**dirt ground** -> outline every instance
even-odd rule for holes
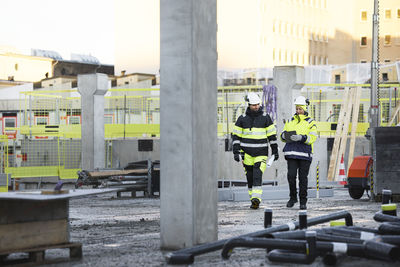
[[[128,197],[116,198],[116,193],[109,193],[101,195],[94,195],[70,201],[70,236],[72,242],[81,242],[83,246],[83,260],[53,264],[48,266],[167,266],[165,259],[166,251],[160,251],[160,200],[156,198],[137,198],[133,199]],[[258,210],[250,210],[248,202],[218,202],[218,222],[219,240],[263,229],[263,221],[264,217],[263,208],[271,208],[273,212],[273,225],[277,225],[298,220],[298,203],[292,209],[285,208],[286,200],[276,200],[262,203],[262,208]],[[366,194],[359,200],[351,199],[346,189],[339,188],[334,191],[334,197],[318,199],[310,199],[308,203],[308,216],[313,217],[327,214],[341,210],[349,210],[353,217],[354,225],[376,228],[379,224],[373,220],[374,213],[380,209],[380,204],[369,200]],[[221,250],[195,257],[194,266],[296,266],[292,264],[282,264],[270,263],[266,258],[265,249],[244,249],[236,248],[229,260],[223,260],[220,255]],[[348,257],[342,257],[339,266],[398,266],[397,264],[387,262]],[[46,259],[68,257],[68,250],[59,249],[46,251]],[[310,266],[324,266],[320,257]],[[316,226],[316,227],[327,226],[328,224]]]

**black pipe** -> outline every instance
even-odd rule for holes
[[[360,239],[356,238],[347,237],[341,236],[335,236],[330,234],[326,234],[318,232],[317,235],[317,239],[321,241],[337,242],[346,243],[362,244],[364,241]]]
[[[392,222],[384,222],[378,227],[379,233],[386,235],[400,235],[400,223]]]
[[[273,250],[267,254],[268,259],[273,262],[286,262],[291,263],[310,264],[314,261],[317,255],[316,242],[316,232],[314,231],[307,231],[306,234],[307,245],[307,249],[306,254],[296,253],[294,252],[276,249]]]
[[[380,236],[376,236],[373,240],[377,242],[381,242],[390,244],[398,246],[400,246],[400,236],[398,235],[384,235]]]
[[[235,238],[228,241],[224,246],[222,250],[221,255],[224,259],[228,259],[232,255],[234,247],[262,248],[273,249],[280,249],[303,252],[306,252],[307,248],[307,242],[304,240],[279,239],[263,238],[245,237],[240,238]],[[348,256],[367,257],[364,253],[364,244],[359,244],[339,242],[316,241],[316,249],[319,254],[323,254],[329,252],[350,255]],[[281,255],[282,251],[276,254],[279,258]],[[298,232],[304,232],[302,231],[295,231]]]
[[[400,218],[395,216],[384,214],[381,212],[376,212],[373,218],[375,221],[380,222],[400,222]]]
[[[358,231],[370,232],[371,233],[378,234],[378,230],[374,228],[361,227],[355,226],[350,226],[348,227],[344,227],[346,228]]]
[[[362,244],[350,243],[337,242],[317,241],[317,251],[321,253],[323,252],[326,253],[331,252],[329,253],[345,254],[349,256],[364,257],[365,257],[364,249],[364,245]]]
[[[305,210],[300,210],[299,213],[299,228],[300,230],[305,229],[307,229],[307,211]]]
[[[323,256],[323,263],[326,265],[332,266],[337,265],[338,261],[343,257],[343,254],[340,254],[329,252],[324,255]]]
[[[382,190],[382,204],[389,204],[390,202],[392,193],[391,190]]]
[[[397,216],[397,205],[393,203],[389,204],[382,204],[381,207],[381,212],[384,214],[393,216]]]
[[[328,228],[330,229],[326,229],[325,232],[330,234],[348,237],[355,238],[363,240],[370,240],[374,238],[375,236],[375,234],[370,232],[361,231],[357,231],[352,229],[338,228]]]
[[[272,226],[272,209],[269,209],[265,208],[264,211],[264,228],[268,228]]]
[[[398,260],[400,257],[400,248],[396,246],[389,244],[369,240],[364,242],[365,254],[378,259],[393,261]]]
[[[166,260],[168,264],[192,264],[194,260],[194,256],[199,255],[210,252],[215,251],[222,248],[223,246],[229,239],[224,239],[217,241],[199,245],[190,248],[186,248],[169,253],[166,256]],[[334,213],[312,218],[307,220],[307,226],[311,226],[331,221],[332,220],[343,219],[344,217],[347,226],[353,226],[352,215],[347,211],[342,210]],[[273,226],[269,228],[239,236],[235,238],[246,237],[262,237],[267,236],[272,233],[277,232],[292,230],[298,229],[300,223],[296,221],[281,225],[277,226]],[[180,263],[177,263],[175,259],[176,257],[179,258]],[[182,259],[186,259],[186,262],[181,262]]]
[[[298,240],[276,239],[265,238],[245,237],[240,238],[235,238],[228,240],[225,244],[222,249],[221,255],[223,259],[228,259],[231,255],[235,247],[259,248],[276,249],[283,249],[301,251],[306,252],[307,242],[303,240]]]

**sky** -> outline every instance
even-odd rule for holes
[[[66,61],[71,58],[71,53],[78,54],[91,55],[95,57],[103,64],[115,64],[114,49],[114,20],[114,0],[0,0],[1,13],[0,20],[0,46],[12,46],[22,53],[30,55],[32,48],[37,49],[57,51]]]

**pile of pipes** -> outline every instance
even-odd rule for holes
[[[166,259],[168,264],[190,264],[194,262],[194,256],[222,249],[221,255],[223,259],[229,259],[236,247],[255,248],[264,248],[267,252],[267,257],[270,262],[305,264],[312,264],[317,257],[322,257],[323,262],[327,265],[335,265],[339,259],[345,256],[349,256],[394,262],[400,260],[400,218],[396,214],[397,205],[390,203],[391,192],[383,192],[382,210],[374,215],[374,220],[381,223],[378,228],[369,228],[353,226],[353,220],[351,214],[345,210],[326,215],[313,218],[307,218],[307,211],[303,210],[299,211],[299,217],[298,221],[272,227],[272,209],[264,209],[264,225],[265,229],[233,238],[218,241],[176,251],[167,255]],[[309,230],[306,228],[330,221],[330,227]]]
[[[93,186],[93,188],[118,187],[128,187],[131,189],[155,191],[159,192],[159,161],[154,161],[148,160],[146,161],[142,161],[127,163],[129,164],[122,169],[116,169],[110,168],[106,169],[84,170],[76,172],[79,175],[74,187],[78,188],[85,186]]]

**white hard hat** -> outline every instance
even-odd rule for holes
[[[295,99],[294,104],[296,105],[300,105],[304,106],[307,105],[307,101],[305,97],[303,96],[299,96]]]
[[[249,103],[249,104],[256,105],[254,104],[259,104],[261,103],[261,99],[260,98],[256,93],[252,92],[251,92],[247,95],[247,99]]]

